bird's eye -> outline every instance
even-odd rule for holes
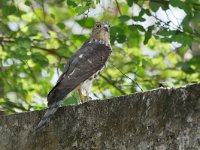
[[[97,23],[96,28],[100,28],[101,26],[102,25],[98,24]]]

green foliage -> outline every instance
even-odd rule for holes
[[[0,58],[0,108],[9,113],[42,109],[46,107],[46,96],[53,86],[63,69],[66,62],[70,57],[89,37],[89,32],[96,21],[109,21],[111,25],[111,43],[113,48],[113,52],[109,61],[107,69],[103,73],[98,80],[94,82],[93,91],[93,98],[101,98],[117,96],[134,92],[144,90],[148,90],[159,87],[159,82],[164,82],[169,86],[179,86],[190,83],[200,81],[200,30],[199,26],[200,12],[200,0],[176,0],[164,1],[152,0],[148,1],[132,0],[128,0],[123,2],[114,0],[110,1],[74,0],[30,1],[28,0],[0,0]],[[63,105],[78,104],[78,93],[73,93]],[[179,18],[179,14],[174,14],[173,9],[183,10],[179,13],[185,13],[184,18]],[[164,12],[159,17],[159,11]]]
[[[145,37],[144,44],[146,45],[151,37],[153,29],[154,29],[154,26],[149,26],[146,32],[145,33]]]
[[[69,6],[76,7],[78,5],[74,2],[76,1],[68,0],[67,1],[67,5]]]

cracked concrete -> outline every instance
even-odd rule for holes
[[[117,97],[102,101],[91,101],[80,105],[63,107],[58,110],[47,127],[36,134],[34,133],[34,129],[44,113],[44,110],[17,114],[7,116],[3,115],[0,116],[0,149],[3,150],[72,150],[104,150],[108,149],[113,150],[200,150],[200,84],[192,84],[184,87],[168,89],[163,88],[154,90]]]

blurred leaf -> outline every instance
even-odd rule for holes
[[[151,16],[150,10],[148,9],[144,9],[142,8],[139,14],[140,18],[141,17],[145,14],[149,16]]]
[[[182,58],[187,51],[188,50],[188,46],[182,46],[179,48],[178,49],[177,53],[181,55],[179,56],[182,56]]]
[[[28,49],[31,47],[31,42],[29,38],[20,38],[16,39],[16,42],[20,47]]]
[[[128,21],[130,18],[129,16],[125,15],[121,15],[120,17],[119,15],[119,20],[122,22]]]
[[[37,52],[38,53],[33,53],[32,56],[33,61],[38,64],[42,67],[44,67],[48,65],[48,59],[43,55],[42,54]]]
[[[158,11],[159,8],[163,8],[161,9],[165,10],[169,9],[169,1],[161,1],[163,2],[155,1],[151,0],[150,2],[150,6],[151,10],[155,11],[154,12]]]
[[[200,72],[200,64],[199,66],[200,62],[200,56],[196,55],[198,56],[195,56],[192,58],[191,59],[189,62],[191,65],[195,66],[197,70],[194,70]]]
[[[134,1],[135,0],[127,0],[128,5],[131,6],[132,6],[132,5]]]
[[[77,6],[75,9],[76,13],[79,15],[83,14],[84,12],[88,10],[88,7],[86,6]]]
[[[152,33],[152,31],[154,28],[154,26],[149,26],[147,31],[145,33],[145,37],[144,44],[146,45],[151,37]]]
[[[184,2],[180,0],[170,0],[170,4],[175,7],[177,7],[184,10],[187,14],[190,10],[188,5],[187,2]]]
[[[65,28],[65,24],[61,22],[56,24],[58,25],[57,26],[62,30]]]
[[[139,31],[144,32],[145,32],[145,28],[144,30],[143,26],[139,25],[134,25],[134,27],[136,27]]]
[[[96,0],[96,4],[99,4],[100,2],[100,0]]]
[[[75,2],[76,1],[71,0],[67,0],[67,5],[74,7],[78,6],[77,5]]]
[[[39,20],[43,18],[45,16],[44,11],[45,10],[39,8],[34,10],[36,11],[34,12]]]
[[[160,7],[161,7],[160,4],[159,4],[155,2],[150,1],[150,7],[153,12],[157,12]]]
[[[191,19],[192,18],[191,15],[188,14],[183,20],[182,23],[181,23],[184,30],[184,31],[191,32],[192,32],[192,29],[190,25]]]
[[[19,48],[15,54],[14,52],[14,55],[17,59],[22,60],[26,60],[30,58],[29,54],[28,56],[27,53],[26,49],[22,48],[20,48],[20,50]]]
[[[139,21],[141,22],[145,21],[145,19],[139,16],[135,16],[131,18],[135,21]]]
[[[33,4],[28,0],[26,0],[25,3],[27,6],[31,6]]]
[[[95,23],[95,20],[92,18],[83,18],[85,19],[77,20],[75,21],[80,25],[85,28],[90,28],[91,29]]]
[[[176,31],[169,30],[165,29],[161,29],[163,30],[159,30],[156,34],[158,35],[165,36],[170,36],[176,34]]]
[[[12,5],[7,5],[3,7],[2,10],[2,14],[6,16],[11,15],[16,13],[17,11],[16,7]]]
[[[196,71],[192,69],[190,65],[190,63],[186,62],[179,62],[179,64],[178,62],[176,66],[178,67],[182,67],[180,68],[186,73],[191,74],[195,72]]]
[[[175,41],[183,44],[184,45],[191,45],[193,41],[192,37],[188,36],[183,33],[178,33],[180,34],[171,35],[173,36],[169,39],[172,41]]]
[[[119,26],[111,26],[111,35],[119,33],[117,34],[123,34],[124,32],[124,30]]]
[[[80,100],[79,101],[79,96],[75,91],[71,96],[66,99],[63,103],[64,106],[69,105],[77,105],[78,104]]]
[[[111,29],[111,34],[110,32],[111,36],[111,43],[114,43],[114,41],[118,41],[120,43],[124,42],[126,38],[126,36],[124,34],[124,30],[118,26],[112,26]]]
[[[89,39],[85,36],[80,34],[77,34],[72,36],[72,40],[77,40],[78,42],[78,40],[82,42],[82,43],[87,40]]]
[[[126,38],[127,37],[123,34],[118,34],[116,40],[120,43],[121,43],[125,42]]]

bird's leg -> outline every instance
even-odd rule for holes
[[[90,99],[89,95],[89,91],[86,91],[87,102],[88,100],[89,102],[89,97]]]
[[[89,96],[89,91],[86,91],[87,102],[88,101],[93,99]]]
[[[80,103],[83,103],[83,95],[81,89],[79,88],[78,90],[80,98]]]

